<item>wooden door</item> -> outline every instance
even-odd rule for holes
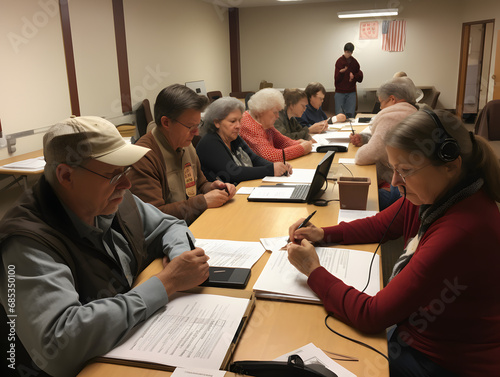
[[[497,36],[496,52],[495,63],[494,75],[492,77],[494,80],[494,82],[493,99],[500,99],[500,31],[499,29]]]

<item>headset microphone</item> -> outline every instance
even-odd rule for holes
[[[455,160],[459,157],[460,153],[460,147],[456,139],[451,136],[446,130],[443,125],[436,113],[435,114],[432,110],[424,109],[422,110],[429,115],[433,120],[436,126],[441,132],[440,139],[435,141],[436,147],[436,154],[439,160],[446,162],[450,162]]]

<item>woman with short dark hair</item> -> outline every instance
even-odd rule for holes
[[[279,112],[279,117],[275,123],[275,128],[283,134],[295,140],[310,140],[312,134],[318,134],[324,131],[328,126],[324,127],[324,122],[318,123],[309,127],[301,125],[297,119],[300,118],[306,110],[308,103],[307,95],[305,91],[298,89],[285,89],[283,95],[285,102],[285,108]],[[332,117],[332,123],[345,120],[345,116],[341,113],[339,117]]]

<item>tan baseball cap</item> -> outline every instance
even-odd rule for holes
[[[51,127],[44,136],[43,141],[43,149],[44,157],[47,163],[65,163],[71,165],[79,165],[86,159],[91,158],[111,165],[120,166],[128,166],[133,164],[145,155],[150,149],[144,147],[133,145],[128,143],[122,138],[115,125],[108,121],[102,118],[94,116],[84,116],[80,117],[71,117],[60,122]]]

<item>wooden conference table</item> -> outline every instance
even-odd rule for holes
[[[43,168],[35,170],[25,170],[19,169],[1,168],[0,166],[0,173],[4,175],[10,175],[14,176],[15,180],[6,187],[7,188],[11,186],[19,181],[22,181],[25,191],[28,187],[27,178],[28,175],[37,175],[42,174],[44,170]],[[43,150],[39,150],[1,160],[0,161],[0,165],[1,166],[25,160],[39,157],[43,156]]]
[[[324,320],[327,313],[322,305],[286,302],[257,299],[256,306],[235,350],[232,360],[270,360],[312,342],[318,347],[324,350],[358,358],[360,361],[336,361],[358,376],[389,376],[387,360],[376,353],[361,346],[337,336],[325,327]],[[241,241],[257,241],[261,238],[284,236],[293,222],[317,210],[313,223],[318,226],[336,225],[339,208],[339,201],[330,202],[326,208],[303,204],[265,203],[247,202],[247,195],[236,195],[233,200],[220,208],[207,210],[189,227],[196,238],[223,239]],[[153,377],[160,376],[169,376],[171,372],[102,363],[91,363],[77,376],[82,377],[101,375],[122,377],[135,376]],[[329,325],[342,334],[364,342],[387,354],[386,334],[366,335],[337,320],[329,319]],[[354,176],[370,177],[372,183],[369,189],[367,210],[378,210],[378,196],[375,166],[362,166],[348,165]],[[312,153],[306,156],[290,161],[294,168],[314,168],[323,157],[324,153]],[[251,290],[271,254],[267,251],[252,268],[252,274],[246,290]],[[138,284],[161,270],[161,260],[156,260],[137,279]],[[353,158],[357,149],[351,145],[348,152],[336,154],[334,164],[340,158]],[[374,252],[376,245],[351,245],[343,247]],[[261,184],[261,180],[242,182],[239,186],[257,186]]]

